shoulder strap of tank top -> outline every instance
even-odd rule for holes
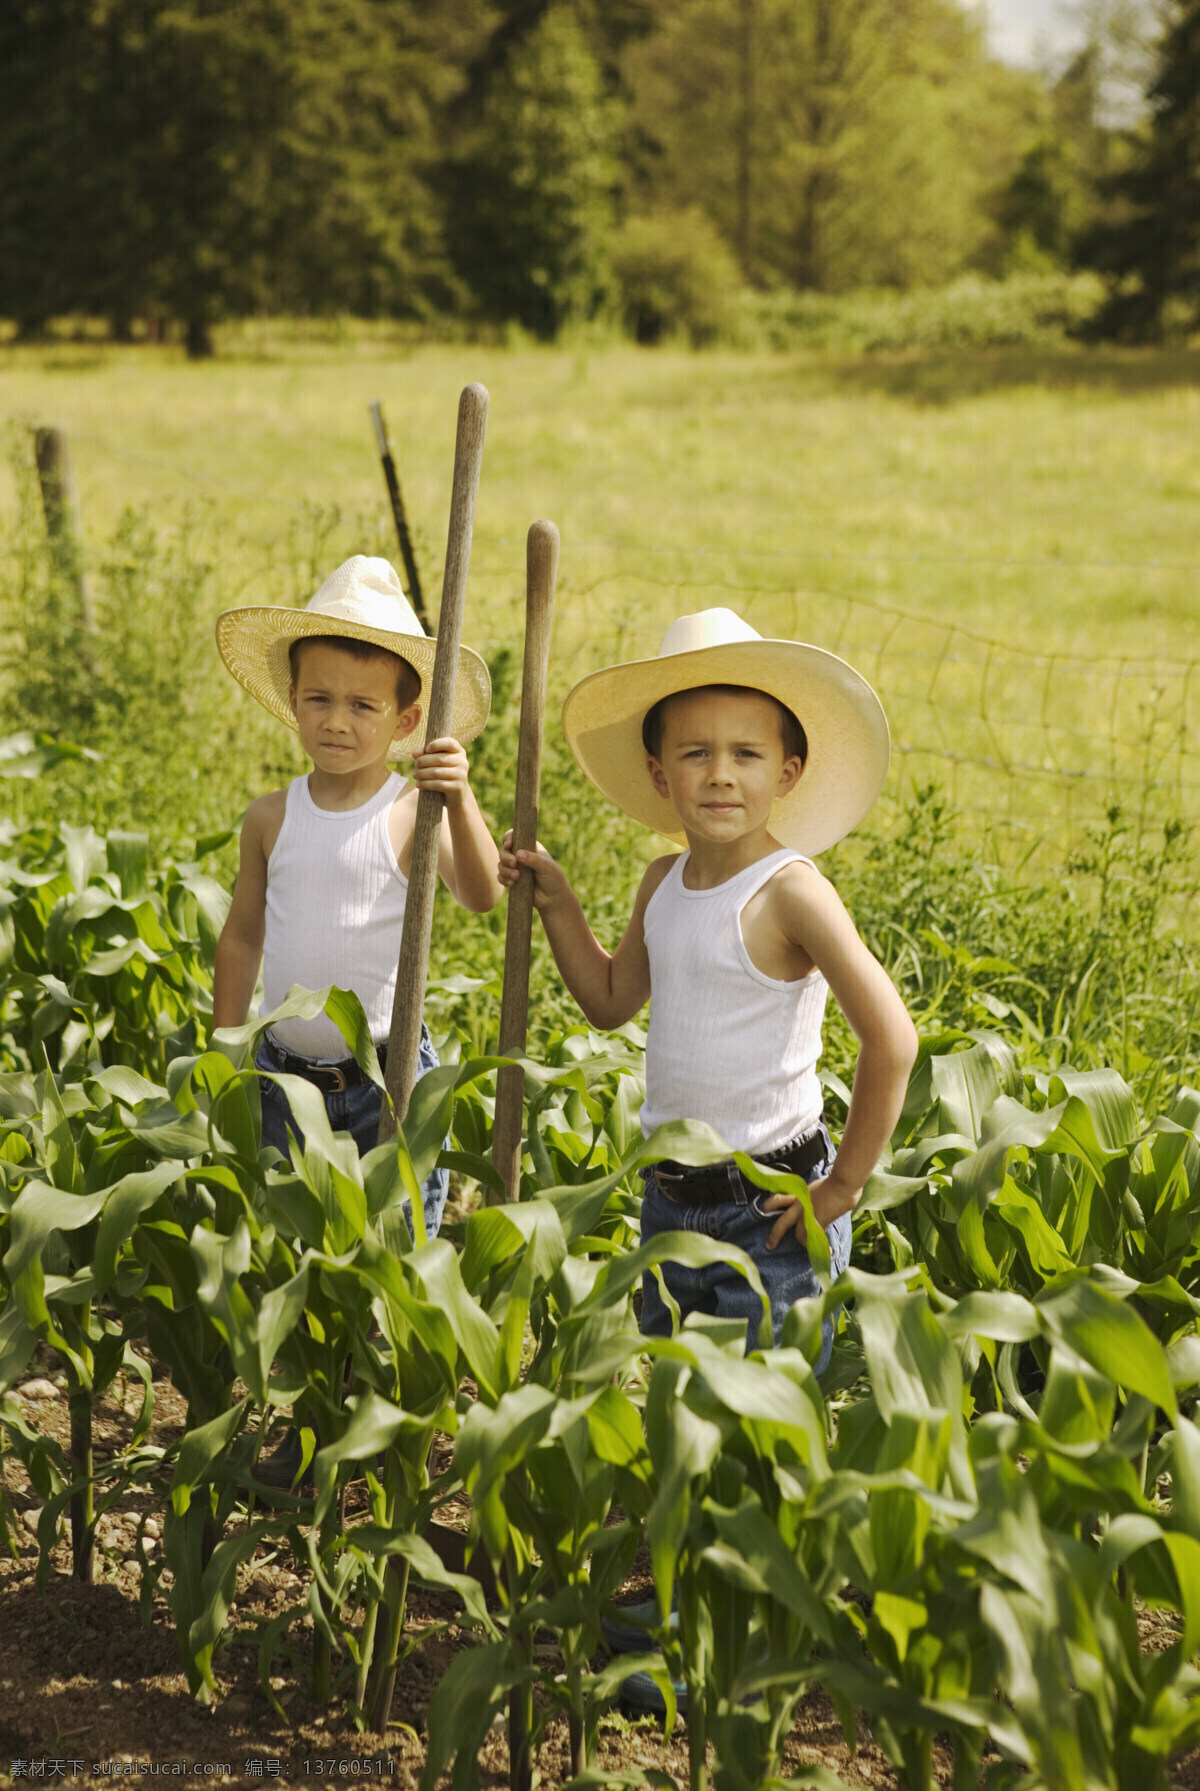
[[[811,864],[811,860],[793,849],[784,847],[776,851],[753,866],[747,867],[747,873],[758,872],[759,876],[748,876],[747,886],[738,892],[739,898],[738,904],[739,910],[785,865],[794,861]]]

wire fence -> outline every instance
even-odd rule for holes
[[[890,719],[894,752],[883,814],[930,781],[942,786],[957,813],[1007,851],[1062,850],[1116,805],[1142,830],[1200,813],[1199,662],[1182,654],[1087,653],[1045,645],[1061,581],[1134,584],[1150,613],[1161,590],[1193,589],[1200,564],[1163,558],[1000,557],[964,552],[923,553],[713,548],[629,536],[571,540],[563,539],[552,665],[552,697],[599,665],[654,655],[668,622],[676,615],[719,604],[735,609],[766,637],[805,639],[847,658],[876,687]],[[170,482],[178,499],[204,504],[223,538],[255,535],[250,511],[273,513],[309,546],[284,553],[293,589],[302,590],[307,568],[314,585],[344,553],[394,551],[383,492],[376,512],[356,515],[194,469],[101,436],[74,437],[88,454]],[[485,653],[521,643],[524,539],[477,533],[471,569],[468,636]],[[889,595],[914,568],[937,585],[926,609]],[[425,536],[426,582],[436,588],[432,558],[442,545]],[[986,626],[992,595],[1001,625]],[[1021,638],[1006,638],[1018,613]]]

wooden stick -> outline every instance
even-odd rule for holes
[[[553,522],[541,521],[533,523],[527,536],[527,585],[525,639],[513,833],[513,849],[533,849],[537,838],[540,777],[552,612],[559,551],[559,533]],[[509,890],[499,1041],[501,1055],[524,1051],[526,1040],[534,885],[531,871],[523,870],[516,885]],[[498,1074],[491,1160],[503,1178],[507,1200],[518,1199],[522,1148],[523,1074],[518,1066],[508,1066]]]
[[[439,835],[444,802],[439,791],[422,790],[418,798],[396,988],[387,1050],[385,1083],[392,1102],[383,1104],[378,1133],[379,1143],[388,1141],[405,1118],[416,1074],[438,864]],[[448,540],[433,673],[425,735],[426,741],[444,737],[450,729],[474,517],[489,401],[487,390],[478,383],[466,386],[460,397]]]
[[[382,401],[370,402],[369,409],[374,429],[407,581],[407,593],[414,609],[422,624],[429,627],[414,549],[412,544],[399,481],[383,411]]]

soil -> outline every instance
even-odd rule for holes
[[[141,1622],[135,1536],[148,1505],[133,1496],[99,1520],[95,1584],[72,1579],[69,1543],[59,1541],[44,1595],[36,1592],[36,1499],[18,1463],[4,1458],[5,1488],[17,1519],[14,1555],[0,1559],[0,1787],[42,1778],[63,1782],[187,1775],[241,1785],[316,1783],[324,1779],[382,1781],[397,1791],[416,1791],[424,1758],[423,1735],[427,1705],[452,1656],[473,1639],[452,1622],[457,1608],[451,1595],[411,1586],[406,1630],[415,1644],[400,1672],[387,1736],[360,1733],[340,1711],[316,1707],[303,1693],[305,1628],[294,1660],[278,1660],[271,1686],[287,1715],[282,1722],[257,1685],[257,1643],[229,1641],[218,1651],[215,1668],[222,1695],[216,1707],[201,1706],[188,1692],[165,1599],[156,1593],[148,1628]],[[829,1701],[818,1688],[803,1702],[784,1758],[785,1778],[807,1766],[823,1766],[849,1786],[899,1786],[864,1724],[851,1754]],[[655,1767],[687,1786],[687,1740],[682,1724],[668,1739],[652,1721],[632,1722],[614,1712],[602,1726],[596,1767],[608,1773]],[[287,1559],[249,1561],[240,1577],[231,1630],[301,1600],[305,1587]],[[67,1440],[67,1407],[61,1381],[42,1362],[16,1393],[37,1428]],[[118,1383],[96,1418],[95,1436],[98,1455],[128,1440],[141,1394]],[[565,1724],[552,1725],[536,1762],[541,1787],[560,1787],[570,1779]],[[166,1445],[183,1427],[184,1404],[167,1380],[157,1381],[153,1442]],[[480,1784],[487,1788],[508,1786],[507,1736],[498,1723],[480,1755]],[[1188,1791],[1200,1791],[1200,1748],[1177,1761],[1172,1782]],[[1165,1647],[1175,1632],[1147,1616],[1143,1643]],[[622,1599],[647,1597],[648,1576],[635,1574]],[[938,1755],[938,1783],[950,1783],[948,1757]]]

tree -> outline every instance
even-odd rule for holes
[[[629,47],[623,60],[640,148],[633,167],[633,201],[640,212],[703,206],[738,252],[745,279],[829,290],[865,283],[902,285],[945,278],[973,260],[990,226],[984,202],[1000,170],[1015,163],[1038,83],[987,59],[980,25],[951,0],[664,0],[654,34]]]
[[[108,314],[119,325],[138,315],[180,319],[193,352],[206,350],[217,317],[263,309],[420,312],[447,292],[451,279],[428,173],[436,153],[436,115],[462,74],[440,52],[455,30],[475,49],[472,29],[485,14],[480,0],[174,0],[7,0],[0,16],[0,156],[10,173],[0,193],[0,309],[32,328],[62,310]]]
[[[1096,228],[1084,246],[1085,258],[1110,277],[1110,296],[1093,326],[1097,335],[1132,341],[1161,340],[1169,304],[1176,300],[1193,325],[1200,317],[1200,0],[1175,5],[1162,41],[1157,71],[1148,92],[1150,119],[1138,154],[1130,167],[1104,181],[1102,190],[1117,214]]]
[[[463,158],[456,214],[457,265],[488,316],[516,320],[541,337],[552,338],[565,323],[590,319],[610,305],[613,284],[610,254],[618,179],[618,115],[582,27],[567,5],[546,10],[527,34],[512,45],[507,62],[495,72],[483,98],[481,118]]]

